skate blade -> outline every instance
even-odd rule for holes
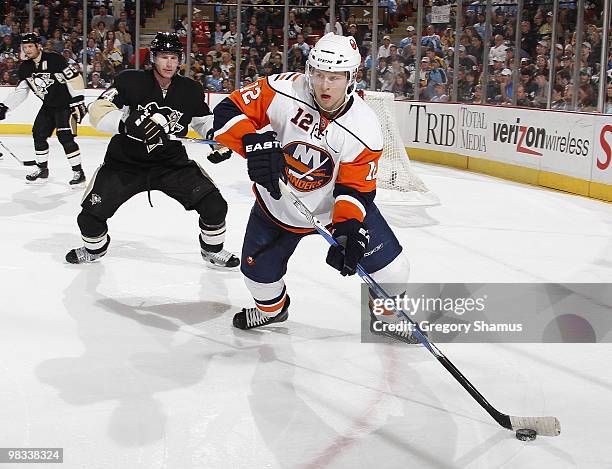
[[[240,270],[239,269],[240,265],[239,265],[235,267],[227,267],[215,264],[210,263],[205,261],[205,266],[209,269],[219,271],[227,271],[231,272]]]
[[[86,182],[81,182],[83,183],[75,184],[68,184],[71,189],[73,190],[84,189],[86,186]]]
[[[33,181],[26,180],[26,184],[31,185],[43,185],[47,183],[48,181],[48,179],[42,179]]]

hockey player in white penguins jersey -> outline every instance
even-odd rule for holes
[[[383,141],[377,116],[360,97],[354,96],[355,76],[361,60],[354,38],[338,36],[331,33],[322,37],[311,50],[306,67],[306,74],[286,73],[270,76],[234,92],[214,108],[215,140],[246,157],[256,199],[251,212],[243,244],[241,268],[247,286],[255,300],[255,307],[245,308],[234,316],[233,325],[244,330],[286,320],[290,301],[284,281],[288,261],[301,239],[315,232],[298,211],[282,197],[279,188],[279,178],[286,180],[288,187],[325,225],[331,225],[332,232],[341,247],[330,247],[325,261],[343,275],[354,275],[358,263],[380,283],[393,283],[403,285],[389,294],[402,295],[409,275],[409,264],[398,241],[374,203],[377,166],[382,150]],[[399,339],[409,341],[408,333],[400,334]],[[268,125],[274,130],[256,133]]]

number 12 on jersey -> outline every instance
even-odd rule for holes
[[[261,89],[260,84],[256,82],[246,87],[241,90],[241,96],[245,104],[245,105],[249,105],[251,101],[255,100],[259,97],[261,93]]]

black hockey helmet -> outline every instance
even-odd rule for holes
[[[155,67],[155,54],[163,52],[170,53],[174,53],[178,55],[180,63],[184,63],[185,59],[183,51],[183,46],[178,35],[179,34],[168,32],[157,32],[155,38],[151,41],[150,48],[150,56],[151,64]]]
[[[40,43],[40,38],[38,34],[34,32],[29,32],[21,34],[21,44],[29,43],[38,44]]]
[[[150,47],[151,53],[164,52],[169,52],[179,54],[177,55],[182,56],[183,52],[183,45],[180,40],[178,34],[169,32],[157,32],[156,36],[152,41]]]

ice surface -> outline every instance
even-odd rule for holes
[[[232,314],[252,301],[239,273],[226,273],[205,269],[198,252],[197,217],[157,191],[152,194],[154,208],[149,207],[144,193],[129,200],[109,222],[112,243],[106,258],[94,265],[74,266],[62,262],[66,251],[81,244],[76,219],[82,193],[67,188],[71,173],[57,140],[51,139],[50,181],[40,188],[23,184],[27,171],[6,154],[0,164],[0,315],[0,447],[64,447],[65,468],[159,469],[222,468],[586,468],[612,468],[610,417],[612,413],[612,348],[609,344],[445,345],[440,347],[499,410],[517,415],[556,415],[561,420],[562,435],[524,443],[496,425],[422,347],[359,343],[359,280],[342,278],[324,263],[326,243],[313,235],[303,241],[290,262],[287,283],[292,299],[289,321],[269,330],[245,332],[231,329]],[[411,261],[414,282],[612,282],[612,208],[602,202],[440,167],[415,164],[416,169],[443,205],[387,214]],[[207,166],[229,203],[227,248],[239,253],[244,228],[253,199],[244,164],[239,157],[219,166],[205,162],[206,146],[189,144],[190,154]],[[103,159],[105,140],[79,138],[88,177]],[[33,153],[31,137],[6,136],[0,139],[25,160]]]

